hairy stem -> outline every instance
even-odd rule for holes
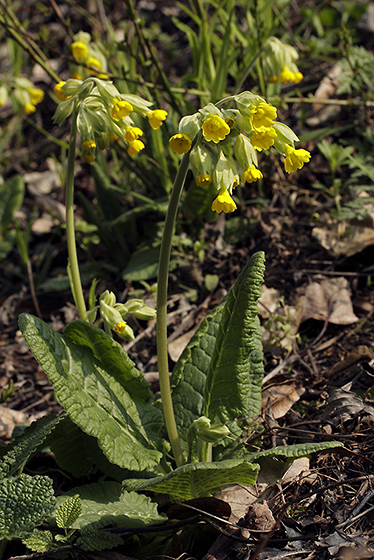
[[[172,239],[177,211],[180,197],[188,169],[189,161],[189,154],[185,154],[182,159],[178,170],[172,190],[165,222],[159,260],[158,278],[157,287],[157,348],[160,390],[165,422],[174,458],[178,467],[186,463],[181,447],[176,425],[171,396],[169,374],[167,344],[167,297],[168,279],[170,258]]]
[[[77,307],[80,319],[87,320],[87,313],[82,288],[78,262],[75,235],[74,212],[74,167],[76,147],[77,127],[77,113],[75,108],[73,113],[69,146],[66,177],[66,221],[67,243],[73,296]]]

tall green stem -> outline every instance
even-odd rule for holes
[[[162,242],[160,251],[158,275],[157,290],[157,348],[160,390],[165,422],[174,458],[178,467],[184,464],[185,460],[181,447],[176,425],[171,396],[169,374],[167,344],[167,293],[169,268],[172,239],[177,211],[180,197],[188,169],[189,163],[189,154],[185,154],[182,159],[177,173],[171,194],[165,222]]]
[[[75,108],[73,113],[68,154],[66,181],[66,221],[67,243],[69,260],[71,275],[72,289],[74,298],[78,311],[80,319],[87,320],[87,313],[82,288],[78,262],[76,247],[74,216],[74,168],[76,147],[77,129],[77,113]]]

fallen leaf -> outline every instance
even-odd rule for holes
[[[274,418],[277,419],[284,417],[286,413],[290,410],[294,403],[298,401],[300,397],[305,391],[305,389],[301,387],[296,387],[296,383],[292,382],[285,382],[285,383],[268,386],[262,392],[262,408],[266,409],[270,407]]]
[[[271,314],[275,312],[279,306],[280,291],[274,288],[269,288],[263,284],[261,288],[261,296],[258,301],[259,313],[260,317],[265,319],[269,318]]]
[[[305,292],[300,299],[303,309],[302,321],[309,319],[321,320],[340,325],[347,325],[358,321],[358,317],[354,314],[350,294],[348,281],[343,277],[327,278],[323,279],[319,282],[316,281],[311,283],[305,288]]]
[[[341,229],[342,225],[340,223],[337,225],[335,224],[328,227],[316,227],[312,229],[312,234],[323,247],[338,256],[345,255],[343,256],[350,257],[362,251],[367,247],[374,244],[374,229],[371,227],[366,227],[362,225],[353,225],[347,223],[345,232],[343,237]]]
[[[22,411],[13,410],[2,405],[0,405],[0,438],[4,440],[10,440],[15,426],[27,422],[28,418]]]

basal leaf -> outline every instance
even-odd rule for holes
[[[262,335],[258,317],[257,301],[260,296],[260,289],[263,281],[264,265],[264,252],[258,252],[252,257],[239,276],[233,288],[228,294],[221,321],[217,334],[215,346],[206,380],[204,399],[204,416],[208,417],[212,422],[219,423],[231,422],[243,418],[256,417],[260,411],[261,401],[261,385],[263,373]]]
[[[184,500],[188,500],[192,498],[208,496],[216,492],[220,491],[223,485],[232,484],[236,483],[246,485],[251,485],[255,484],[260,465],[253,464],[242,458],[237,458],[218,462],[204,463],[190,463],[176,469],[167,475],[153,478],[148,480],[125,480],[126,487],[131,490],[142,491],[148,490],[163,493],[167,493],[176,498]]]
[[[157,505],[148,497],[132,492],[124,491],[120,483],[108,481],[80,486],[73,489],[63,496],[60,496],[57,500],[58,505],[61,505],[65,500],[71,496],[78,495],[80,499],[82,510],[80,516],[76,519],[71,528],[79,529],[91,523],[96,528],[108,526],[108,525],[120,527],[137,527],[160,522],[166,519],[157,512]]]
[[[19,320],[20,328],[33,353],[54,386],[56,396],[69,414],[72,420],[88,434],[97,438],[101,448],[109,460],[119,466],[135,471],[157,467],[162,455],[156,448],[156,444],[160,444],[155,434],[162,423],[162,413],[149,403],[133,400],[117,379],[104,369],[102,360],[98,360],[89,347],[77,344],[67,337],[57,333],[42,321],[28,314],[22,314]],[[96,328],[91,326],[93,334]]]
[[[89,347],[95,358],[107,372],[122,385],[132,398],[146,402],[152,397],[148,382],[144,379],[144,375],[137,369],[125,350],[114,340],[101,329],[94,327],[90,324],[84,321],[72,321],[64,330],[64,336],[74,344]]]
[[[181,444],[185,453],[187,450],[187,431],[193,421],[201,416],[203,412],[203,399],[206,377],[209,367],[222,314],[223,304],[215,308],[202,322],[198,330],[194,335],[180,357],[174,369],[171,381],[173,406],[177,425],[181,440]]]

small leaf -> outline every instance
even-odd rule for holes
[[[58,508],[55,515],[56,521],[57,526],[61,528],[68,529],[72,527],[80,515],[82,511],[82,506],[81,501],[78,494],[77,494],[63,502]]]
[[[32,533],[28,536],[22,540],[23,544],[28,548],[34,552],[42,553],[48,551],[53,545],[53,537],[51,532],[47,530],[43,531],[44,530],[34,529]]]
[[[159,244],[155,245],[144,247],[136,251],[132,254],[122,275],[123,279],[130,281],[150,280],[151,279],[156,278],[158,266],[160,246]]]

